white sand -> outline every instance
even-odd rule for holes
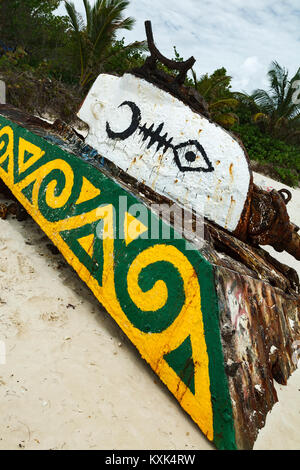
[[[40,229],[30,220],[21,223],[11,219],[6,221],[0,220],[0,341],[5,341],[7,365],[0,365],[0,449],[59,449],[208,449],[213,448],[144,361],[109,315],[105,313],[88,289],[65,263],[61,255],[52,255]]]
[[[184,449],[189,450],[213,448],[155,375],[139,356],[139,354],[85,286],[65,263],[61,255],[53,255],[46,246],[48,242],[39,228],[30,220],[21,223],[10,218],[5,221],[0,220],[0,340],[6,344],[6,364],[0,364],[0,449]],[[255,448],[280,449],[300,448],[300,392],[300,374],[298,370],[290,380],[288,387],[278,386],[280,401],[268,417],[267,424],[260,434]],[[293,220],[299,223],[300,191],[297,191],[297,200],[290,203]],[[292,263],[300,272],[299,265],[292,258]],[[279,257],[286,262],[288,257],[285,253]]]
[[[287,386],[282,386],[275,383],[279,401],[273,408],[267,417],[266,426],[261,430],[254,447],[255,450],[267,449],[270,450],[282,449],[283,450],[300,449],[300,368],[290,378]],[[266,189],[270,188],[279,189],[285,188],[291,191],[293,197],[288,206],[288,212],[293,223],[300,226],[300,189],[296,190],[264,176],[258,174],[254,174],[254,179],[255,183]],[[293,257],[286,253],[278,253],[270,247],[266,247],[270,254],[280,261],[296,269],[300,278],[300,262],[295,260]]]

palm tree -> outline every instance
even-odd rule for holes
[[[259,88],[253,92],[251,97],[256,105],[258,106],[259,110],[254,116],[254,121],[258,123],[263,130],[273,136],[287,138],[291,140],[299,139],[300,133],[300,107],[299,100],[294,100],[295,90],[295,82],[300,79],[300,67],[293,78],[289,79],[287,70],[274,61],[268,73],[270,88],[268,92]]]
[[[198,80],[196,74],[193,69],[192,71],[193,79],[195,88],[206,101],[208,103],[209,111],[213,120],[226,128],[230,128],[238,121],[238,117],[232,110],[236,108],[239,103],[230,89],[231,76],[228,76],[225,68],[217,69],[212,75],[204,74]]]
[[[122,29],[131,30],[136,20],[130,17],[124,18],[124,11],[127,7],[130,1],[122,0],[96,0],[93,7],[88,0],[83,0],[85,11],[85,20],[77,10],[73,2],[65,1],[65,5],[75,37],[80,59],[80,84],[81,88],[86,87],[98,74],[102,72],[106,61],[115,53],[111,45],[116,39],[117,32]],[[145,43],[136,41],[124,47],[129,50],[145,50]]]

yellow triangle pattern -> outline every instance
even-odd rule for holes
[[[124,233],[126,246],[130,244],[130,243],[141,235],[148,230],[148,227],[147,227],[141,222],[129,213],[127,212],[125,213],[124,226]]]
[[[90,234],[90,235],[78,239],[78,241],[81,246],[87,253],[92,259],[93,255],[94,249],[93,251],[94,243],[94,234]]]
[[[19,149],[18,160],[19,172],[22,173],[24,172],[34,164],[42,157],[44,156],[45,152],[35,145],[20,137],[19,142]],[[31,155],[32,156],[25,161],[25,152],[27,152]]]
[[[84,202],[88,201],[100,195],[101,191],[97,188],[84,177],[83,178],[83,182],[81,192],[77,201],[76,204],[80,204]]]

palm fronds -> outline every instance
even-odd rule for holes
[[[122,29],[131,30],[136,20],[130,17],[124,17],[124,12],[130,2],[126,0],[96,0],[95,4],[92,6],[89,0],[82,0],[85,11],[85,19],[76,11],[74,3],[69,1],[65,0],[65,7],[71,23],[79,50],[81,67],[80,80],[81,87],[84,87],[99,74],[103,67],[105,62],[111,55],[109,51],[111,45],[116,39],[117,32]],[[144,47],[144,43],[135,42],[134,45],[128,45],[128,47]]]
[[[260,89],[255,90],[251,96],[253,102],[257,105],[258,109],[254,116],[254,121],[260,124],[264,130],[274,136],[281,137],[292,135],[294,130],[300,123],[300,104],[292,98],[295,92],[294,83],[300,79],[300,67],[296,72],[295,76],[289,79],[288,70],[280,66],[275,60],[268,71],[269,87],[268,91]]]

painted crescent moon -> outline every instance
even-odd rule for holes
[[[127,106],[131,109],[132,113],[132,120],[130,126],[125,130],[121,132],[115,132],[111,129],[110,125],[107,121],[106,123],[106,131],[109,138],[113,139],[117,139],[124,140],[131,136],[137,129],[140,123],[141,119],[141,112],[138,106],[134,103],[130,101],[125,101],[118,107]]]

